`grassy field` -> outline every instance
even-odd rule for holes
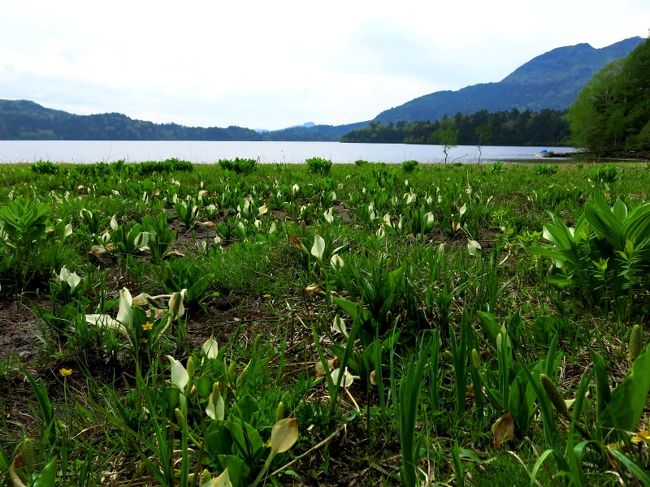
[[[646,164],[591,164],[389,165],[369,163],[330,166],[329,161],[314,158],[304,165],[261,165],[239,160],[196,166],[176,160],[135,165],[119,163],[70,166],[41,163],[0,167],[0,485],[87,485],[244,486],[271,485],[650,485],[650,345],[650,166]]]

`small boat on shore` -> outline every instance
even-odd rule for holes
[[[543,149],[535,153],[535,157],[542,158],[546,158],[555,156],[555,154],[554,152],[547,149]]]

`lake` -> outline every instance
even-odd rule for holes
[[[442,146],[429,145],[344,143],[330,142],[186,141],[0,141],[0,163],[32,163],[38,161],[81,163],[108,162],[123,160],[130,162],[157,161],[175,157],[179,159],[199,163],[214,163],[220,159],[253,158],[263,163],[302,163],[307,158],[316,156],[329,159],[336,163],[352,163],[359,159],[375,162],[399,163],[413,159],[423,163],[444,161]],[[482,150],[482,161],[532,159],[540,147],[510,147],[484,146]],[[476,162],[478,157],[477,146],[459,146],[450,150],[448,162]],[[562,153],[571,152],[575,149],[546,147],[550,150]]]

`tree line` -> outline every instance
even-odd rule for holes
[[[569,134],[569,124],[566,118],[566,111],[546,109],[536,112],[528,110],[522,111],[515,108],[509,111],[490,112],[483,110],[470,115],[458,113],[452,117],[445,117],[441,120],[391,123],[372,122],[366,126],[348,133],[341,138],[342,142],[432,144],[446,145],[452,140],[454,145],[556,146],[566,145]]]
[[[237,126],[221,127],[189,127],[173,123],[161,124],[134,119],[119,113],[108,113],[92,115],[78,115],[43,107],[33,102],[24,100],[0,100],[0,140],[175,140],[210,141],[338,141],[341,136],[353,129],[363,126],[365,122],[338,126],[322,125],[292,127],[275,131],[261,132]]]
[[[576,146],[585,148],[600,156],[618,155],[650,158],[650,39],[646,39],[628,57],[608,65],[595,75],[579,94],[569,110],[568,116],[572,133],[571,142]]]

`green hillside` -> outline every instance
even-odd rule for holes
[[[543,109],[565,110],[595,73],[608,63],[626,56],[644,39],[635,36],[601,49],[596,49],[586,44],[558,48],[541,55],[524,64],[500,82],[479,84],[466,87],[457,91],[440,91],[416,98],[400,106],[389,109],[379,114],[374,120],[384,122],[437,120],[446,115],[453,115],[458,112],[468,114],[474,113],[484,109],[491,112],[506,111],[513,109],[539,111]]]

